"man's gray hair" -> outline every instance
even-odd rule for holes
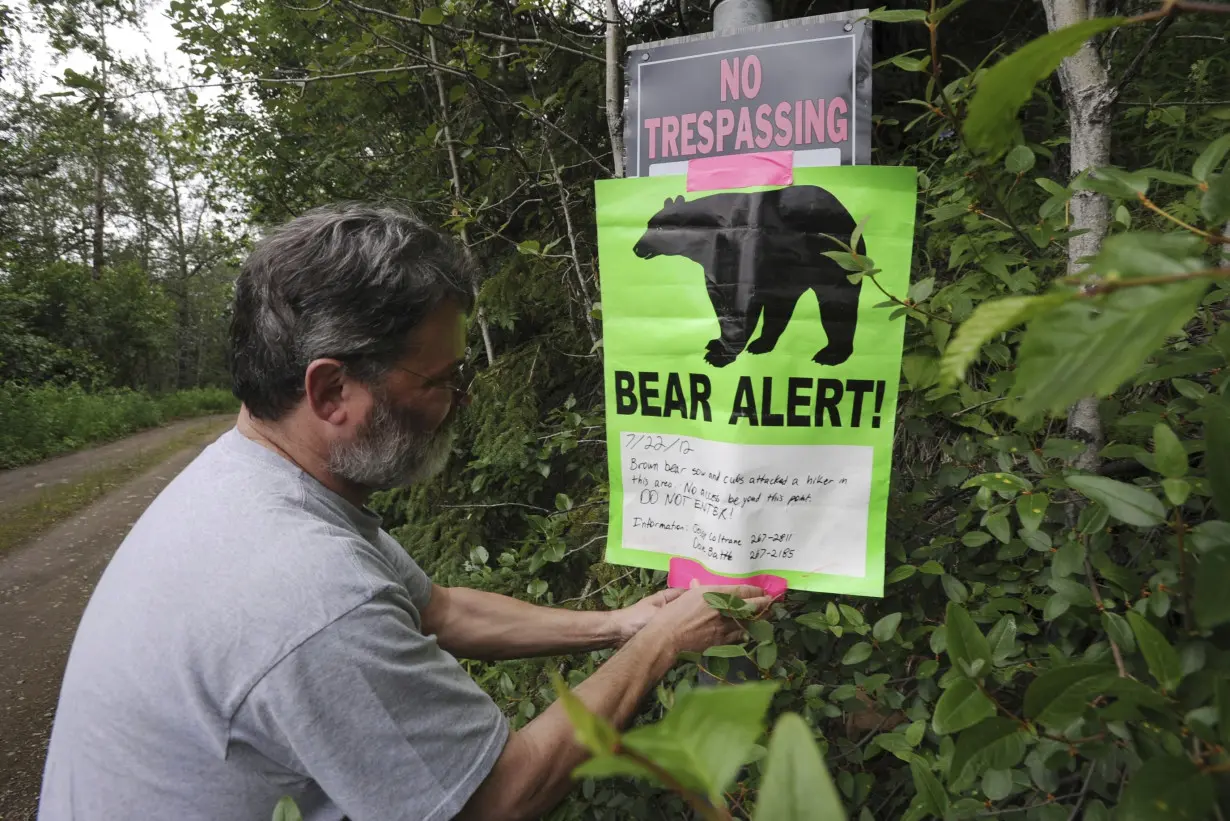
[[[452,301],[464,311],[472,310],[476,271],[463,247],[405,209],[361,204],[344,204],[313,209],[276,229],[260,241],[243,265],[236,286],[230,333],[230,361],[234,393],[257,419],[275,420],[292,408],[303,396],[306,366],[315,359],[328,357],[342,359],[360,379],[374,379],[405,352],[406,336],[443,302]]]

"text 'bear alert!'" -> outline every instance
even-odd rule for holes
[[[719,405],[730,410],[727,424],[736,425],[741,419],[751,426],[774,427],[880,427],[886,384],[881,380],[796,377],[783,378],[740,376],[732,399]],[[616,414],[713,421],[712,383],[706,374],[646,371],[637,372],[618,370],[614,372]]]

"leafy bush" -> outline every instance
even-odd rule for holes
[[[175,419],[238,410],[238,403],[229,392],[218,388],[197,388],[156,397],[125,389],[87,391],[77,385],[28,387],[7,383],[0,386],[0,468],[11,468],[96,443],[110,440]]]

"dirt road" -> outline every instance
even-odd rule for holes
[[[210,442],[233,424],[233,415],[186,421],[143,433],[115,443],[0,474],[0,514],[35,497],[47,484],[72,482],[94,470],[138,457],[142,452],[182,440],[191,444],[20,547],[0,556],[0,821],[24,821],[34,819],[46,747],[68,650],[89,595],[114,551],[150,501]]]

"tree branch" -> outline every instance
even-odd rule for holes
[[[565,46],[559,43],[535,38],[521,38],[474,29],[455,27],[443,23],[430,26],[417,19],[362,5],[351,0],[344,0],[347,6],[375,15],[428,29],[443,29],[454,33],[475,36],[500,42],[535,45],[562,50],[599,62],[604,62],[603,58],[590,52]]]
[[[328,74],[308,75],[301,77],[280,78],[276,77],[260,77],[214,83],[192,84],[168,87],[157,87],[140,89],[121,95],[117,95],[112,99],[127,99],[141,94],[154,93],[162,93],[203,88],[220,88],[262,83],[302,86],[311,83],[365,76],[400,73],[410,71],[418,71],[430,69],[430,65],[405,65]]]
[[[1111,102],[1117,100],[1126,86],[1136,75],[1148,54],[1164,32],[1173,22],[1176,16],[1172,13],[1161,19],[1154,28],[1145,42],[1127,67],[1112,91],[1110,96]]]

